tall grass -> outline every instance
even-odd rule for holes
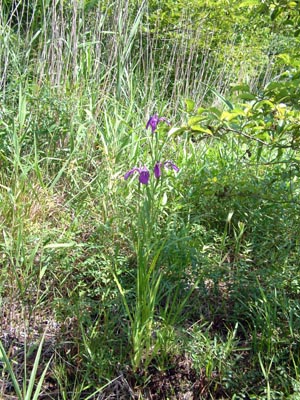
[[[177,102],[182,96],[194,98],[200,102],[206,98],[208,88],[212,87],[225,94],[231,83],[256,75],[252,70],[245,70],[244,65],[240,65],[240,56],[245,50],[242,44],[237,45],[235,36],[226,40],[223,47],[211,52],[217,31],[209,29],[209,21],[205,15],[199,24],[194,24],[188,11],[184,9],[173,34],[168,31],[166,38],[162,36],[165,20],[157,18],[154,27],[149,4],[145,1],[138,5],[135,1],[125,2],[119,0],[105,4],[94,2],[84,2],[80,0],[66,4],[61,0],[51,2],[43,0],[16,2],[2,0],[0,22],[1,20],[2,37],[0,54],[1,58],[1,86],[5,89],[11,80],[24,78],[41,85],[48,82],[54,87],[64,92],[72,87],[81,90],[97,86],[99,93],[113,93],[126,99],[130,94],[130,82],[133,74],[142,91],[146,96],[148,105],[155,106],[157,91],[161,92],[159,97],[170,100],[176,109],[181,105]],[[268,65],[268,60],[264,60],[261,65]]]

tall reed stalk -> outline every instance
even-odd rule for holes
[[[183,10],[173,33],[169,32],[163,37],[165,19],[156,18],[154,27],[151,14],[153,6],[149,0],[145,0],[139,5],[134,1],[115,0],[111,3],[93,2],[89,3],[79,0],[67,3],[62,0],[41,0],[14,2],[0,0],[0,26],[2,38],[0,45],[0,84],[4,89],[12,79],[29,76],[40,85],[50,82],[53,88],[57,88],[61,92],[73,88],[81,89],[89,87],[97,87],[100,92],[114,94],[119,98],[126,99],[130,90],[129,81],[134,77],[150,104],[156,104],[156,93],[173,104],[174,109],[180,107],[180,97],[194,98],[199,104],[207,98],[207,88],[213,86],[220,94],[225,94],[231,83],[241,79],[252,72],[243,65],[239,66],[239,60],[235,55],[237,49],[236,38],[238,32],[228,39],[222,48],[212,51],[213,45],[217,32],[208,27],[208,17],[203,15],[196,25],[192,22],[189,10]],[[267,68],[265,73],[269,76],[271,67],[266,59]]]

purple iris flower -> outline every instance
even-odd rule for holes
[[[157,179],[161,176],[162,172],[161,173],[161,168],[164,167],[168,169],[171,168],[176,172],[180,171],[179,170],[179,168],[171,161],[169,160],[163,163],[157,161],[154,167],[154,174]]]
[[[172,168],[175,172],[179,172],[179,168],[171,161],[169,160],[164,163],[164,167],[170,169],[168,168]]]
[[[169,126],[170,124],[170,122],[164,117],[159,117],[158,114],[154,114],[154,115],[150,117],[146,125],[146,129],[149,129],[147,128],[151,127],[152,131],[153,134],[157,128],[158,123],[162,121],[166,122]]]
[[[150,173],[147,167],[144,166],[139,168],[137,167],[135,167],[127,172],[124,176],[125,181],[126,180],[132,175],[136,172],[140,173],[139,174],[139,182],[142,184],[147,184],[149,183]]]
[[[161,169],[162,163],[160,162],[156,162],[155,166],[154,167],[154,174],[157,179],[161,176]]]

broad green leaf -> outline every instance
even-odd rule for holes
[[[219,109],[215,107],[212,107],[207,110],[207,111],[212,114],[218,117],[219,118],[220,118],[222,113]]]
[[[256,160],[258,163],[261,157],[263,146],[262,142],[261,144],[260,142],[257,149],[256,158]]]
[[[200,125],[193,125],[192,127],[191,125],[191,130],[193,131],[207,133],[205,134],[213,135],[213,133],[210,129],[201,127]]]
[[[205,111],[206,111],[206,108],[200,107],[197,109],[197,114],[200,115]]]
[[[191,117],[188,121],[188,126],[191,126],[197,124],[198,122],[203,120],[204,119],[203,116],[193,116],[195,117]]]
[[[288,89],[284,89],[279,92],[279,93],[275,95],[275,99],[276,101],[280,101],[281,102],[291,98],[291,94]]]
[[[273,8],[275,9],[272,11],[270,16],[272,21],[274,21],[278,16],[281,12],[281,9],[279,7],[275,7],[277,8]]]
[[[240,85],[236,85],[232,86],[231,90],[234,91],[244,91],[249,92],[250,90],[250,88],[248,84],[238,84]]]
[[[266,128],[266,126],[264,125],[260,125],[258,126],[252,127],[252,131],[255,132],[260,132],[265,130]]]
[[[189,113],[193,111],[195,107],[195,102],[193,100],[189,99],[185,99],[186,109],[187,112]]]
[[[259,110],[262,106],[266,105],[270,107],[270,109],[274,109],[275,107],[274,103],[269,100],[263,100],[259,102],[253,106],[254,111],[255,110]]]
[[[297,4],[295,1],[292,1],[288,3],[288,7],[293,9],[294,8],[298,5]]]
[[[243,100],[255,100],[256,98],[256,96],[250,93],[240,93],[238,97]]]
[[[264,141],[269,141],[270,139],[270,135],[266,132],[262,132],[260,133],[255,135],[255,137]]]
[[[223,111],[220,118],[223,121],[230,121],[241,115],[244,115],[244,113],[242,110],[241,112],[237,111],[235,112],[234,110],[233,112]]]
[[[278,82],[270,82],[270,83],[266,85],[265,90],[271,90],[279,88],[282,86],[282,83]]]

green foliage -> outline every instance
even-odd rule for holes
[[[42,376],[38,377],[37,364],[43,363],[40,344],[31,375],[22,389],[14,357],[1,346],[4,382],[0,396],[10,395],[6,381],[11,381],[18,398],[37,397],[53,385],[58,398],[70,399],[122,397],[167,398],[185,396],[187,391],[196,398],[228,398],[237,399],[296,398],[299,394],[299,199],[299,22],[298,1],[148,1],[111,2],[89,1],[1,1],[0,83],[1,87],[0,124],[0,293],[1,309],[0,337],[8,332],[35,335],[45,320],[54,338],[55,356],[50,365],[42,365]],[[144,165],[150,169],[151,177],[148,185],[139,184],[137,173],[124,181],[125,172]],[[156,113],[170,120],[171,128],[163,119],[154,133],[145,129],[147,118]],[[177,164],[179,173],[163,168],[159,180],[153,176],[154,164],[170,160]]]
[[[262,146],[268,146],[270,150],[270,154],[274,154],[274,159],[280,159],[282,155],[282,148],[298,148],[299,97],[298,88],[298,74],[290,76],[286,79],[287,74],[283,74],[279,80],[268,83],[258,96],[250,92],[249,86],[245,84],[232,86],[232,91],[235,95],[238,103],[234,105],[219,95],[218,96],[225,106],[224,110],[214,107],[205,108],[201,107],[195,111],[190,100],[187,104],[188,111],[194,113],[188,118],[187,125],[180,128],[184,131],[188,131],[197,141],[211,136],[218,138],[222,138],[227,134],[235,134],[240,136],[245,139],[243,143],[254,141],[259,144],[257,151],[257,159],[259,159],[261,154]],[[277,150],[277,157],[276,157],[273,150]]]

